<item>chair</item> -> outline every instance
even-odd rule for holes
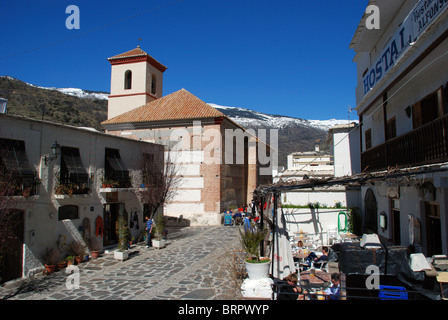
[[[444,291],[443,284],[444,284],[448,283],[448,272],[439,272],[438,276],[437,277],[437,281],[438,281],[440,285],[441,295],[441,299],[444,300],[448,300],[448,297],[444,297]]]
[[[335,225],[328,225],[327,228],[327,232],[328,244],[330,245],[334,244],[334,240],[335,242],[338,238],[338,227]]]
[[[312,262],[311,267],[317,270],[319,270],[323,271],[328,272],[327,269],[327,267],[328,261],[321,261],[317,262]]]
[[[379,298],[382,300],[408,300],[408,294],[405,288],[403,287],[392,286],[388,286],[380,285],[379,288],[380,289],[379,294]]]

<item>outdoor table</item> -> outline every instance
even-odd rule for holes
[[[352,241],[358,238],[355,234],[349,233],[340,233],[340,236],[343,241]]]
[[[315,276],[311,275],[311,270],[304,271],[300,273],[300,281],[305,281],[309,282],[310,286],[315,288],[319,288],[327,286],[327,284],[331,282],[331,275],[328,273],[322,270],[315,269]]]

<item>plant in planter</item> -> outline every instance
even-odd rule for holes
[[[46,273],[49,274],[53,273],[56,269],[56,266],[58,262],[59,258],[59,250],[55,248],[47,248],[45,252],[43,257],[44,263],[44,265],[46,269]]]
[[[93,259],[97,259],[101,254],[101,248],[100,250],[101,246],[97,243],[92,245],[92,249],[90,251],[92,258]]]
[[[67,266],[74,265],[74,261],[75,257],[72,255],[70,255],[66,257],[67,265]]]
[[[267,229],[260,230],[259,228],[250,228],[243,231],[240,228],[240,238],[243,249],[246,251],[247,257],[245,262],[246,266],[246,270],[250,279],[258,279],[262,278],[267,277],[269,270],[270,262],[269,258],[260,257],[260,244],[266,237],[268,233]]]
[[[76,262],[79,264],[84,260],[84,256],[86,251],[86,247],[81,243],[77,241],[74,241],[70,243],[68,249],[69,254],[74,256]]]
[[[162,214],[158,214],[154,219],[154,225],[153,229],[154,233],[154,239],[152,239],[152,243],[153,247],[157,248],[161,248],[165,247],[166,243],[166,239],[165,241],[164,236],[166,233],[166,220],[164,215]]]
[[[129,228],[127,226],[127,222],[124,216],[120,216],[118,220],[118,225],[119,229],[118,236],[119,237],[118,250],[114,252],[114,257],[115,259],[123,261],[127,259],[128,257],[127,249],[129,248],[129,244],[131,240],[131,236]]]

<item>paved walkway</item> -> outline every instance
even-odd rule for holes
[[[21,300],[143,300],[151,299],[202,300],[230,300],[241,299],[239,287],[241,283],[235,276],[233,272],[233,250],[240,247],[237,227],[220,226],[216,227],[189,227],[170,230],[166,248],[160,249],[147,249],[143,243],[133,245],[130,251],[130,258],[125,261],[114,260],[113,253],[103,254],[100,258],[79,264],[79,289],[67,289],[66,283],[70,275],[63,270],[46,276],[41,275],[8,283],[0,288],[0,299]]]

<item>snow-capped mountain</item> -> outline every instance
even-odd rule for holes
[[[75,88],[61,88],[36,86],[8,76],[0,76],[0,97],[8,99],[8,113],[36,118],[83,127],[90,127],[103,131],[101,124],[107,117],[107,105],[108,93],[91,91]],[[235,122],[247,129],[267,129],[266,141],[271,145],[278,144],[279,162],[280,167],[286,165],[286,156],[293,152],[313,150],[316,142],[321,144],[321,150],[327,149],[326,145],[328,129],[337,124],[347,124],[349,120],[309,120],[281,115],[274,115],[258,112],[247,108],[224,106],[213,103],[208,104],[219,110]],[[278,129],[278,143],[270,139],[271,129]]]
[[[48,90],[55,90],[65,94],[81,98],[94,99],[107,100],[108,98],[109,93],[103,92],[97,92],[85,90],[77,88],[64,88],[46,87],[42,87],[29,84],[28,85]]]
[[[213,103],[208,103],[208,104],[224,113],[227,116],[237,123],[246,128],[271,128],[284,129],[291,126],[305,126],[324,130],[326,131],[333,126],[339,124],[347,124],[348,120],[339,120],[335,119],[323,120],[309,120],[281,115],[274,115],[258,112],[250,109],[238,107],[224,106]],[[72,96],[80,98],[90,99],[107,100],[109,93],[103,92],[92,91],[76,88],[67,88],[45,87],[39,86],[25,82],[26,85],[37,88],[57,91]],[[0,76],[11,80],[20,81],[20,80],[7,76]]]
[[[289,126],[308,126],[328,131],[329,128],[339,124],[347,124],[349,120],[339,120],[335,119],[325,120],[308,120],[286,116],[278,115],[271,115],[240,107],[235,107],[223,106],[212,103],[207,103],[217,109],[236,122],[246,128],[262,128],[266,127],[284,129]]]

